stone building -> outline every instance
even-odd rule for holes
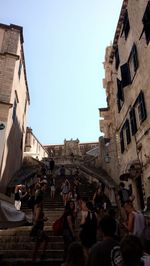
[[[11,24],[9,25],[0,24],[0,192],[5,192],[8,183],[13,175],[20,167],[22,163],[23,154],[25,142],[26,126],[26,119],[28,107],[30,101],[27,81],[23,45],[23,31],[22,27]]]
[[[48,153],[41,143],[39,141],[35,136],[33,133],[31,128],[27,127],[26,133],[25,146],[24,153],[24,157],[31,157],[39,160],[40,161],[44,158],[48,157]]]
[[[114,93],[113,77],[112,72],[112,65],[109,61],[112,48],[112,46],[110,46],[106,48],[104,65],[105,73],[105,77],[103,80],[103,87],[106,91],[107,101],[107,105],[109,105],[105,108],[99,108],[99,114],[102,119],[100,121],[100,131],[104,133],[104,137],[100,137],[99,140],[99,157],[98,159],[99,163],[103,169],[105,169],[108,174],[113,178],[116,183],[119,183],[119,169],[117,151],[116,142],[116,138],[115,107],[115,100],[116,96]]]
[[[113,85],[112,86],[114,98],[114,102],[111,104],[108,98],[109,105],[109,109],[113,110],[113,114],[115,119],[113,122],[116,133],[117,158],[119,163],[119,176],[121,180],[128,181],[132,183],[133,192],[136,198],[136,206],[143,209],[147,198],[150,194],[150,151],[149,147],[150,137],[150,107],[149,103],[150,99],[150,92],[149,88],[150,84],[150,26],[150,1],[146,0],[124,0],[121,10],[110,54],[111,73]]]
[[[46,145],[44,146],[48,152],[50,157],[55,157],[68,156],[72,155],[81,157],[87,154],[85,153],[92,149],[98,146],[98,142],[90,142],[80,143],[80,141],[78,139],[74,140],[73,139],[69,140],[64,139],[64,144],[54,144]]]

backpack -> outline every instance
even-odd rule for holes
[[[123,266],[123,260],[121,255],[120,246],[118,245],[116,245],[112,248],[111,253],[111,265],[114,266]]]
[[[62,235],[64,226],[64,215],[63,215],[57,219],[53,224],[53,227],[52,225],[54,235],[58,236]]]

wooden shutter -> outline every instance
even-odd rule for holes
[[[128,63],[126,63],[120,67],[121,69],[122,83],[122,87],[125,87],[131,83],[131,79],[129,67]]]
[[[123,153],[125,148],[124,143],[124,141],[123,128],[120,133],[120,141],[121,153]]]
[[[143,91],[141,91],[138,97],[138,101],[140,110],[141,116],[140,120],[143,122],[147,117],[146,107],[145,104]]]
[[[132,108],[129,113],[130,117],[131,129],[132,135],[136,135],[135,134],[137,131],[137,126],[136,119],[135,110],[136,109]]]
[[[125,123],[126,137],[127,143],[128,145],[131,141],[131,137],[130,130],[129,120],[127,119]]]
[[[117,46],[115,53],[115,65],[116,69],[118,69],[120,62],[120,60],[118,48]]]
[[[149,1],[146,8],[142,21],[143,21],[145,34],[147,45],[149,43],[150,39],[150,1]]]
[[[135,44],[134,44],[132,49],[132,53],[134,65],[134,71],[136,72],[138,68],[139,64],[138,59],[137,48]]]

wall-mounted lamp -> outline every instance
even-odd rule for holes
[[[140,175],[141,175],[142,171],[142,164],[141,166],[139,165],[131,165],[129,171],[131,177],[136,177]]]
[[[111,158],[108,153],[104,156],[104,159],[106,163],[110,163]]]

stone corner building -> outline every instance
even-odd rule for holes
[[[28,127],[27,126],[26,133],[25,143],[24,152],[24,157],[31,157],[40,161],[44,158],[47,158],[48,156],[48,152],[46,150],[37,138],[33,133],[32,129]]]
[[[146,0],[124,0],[121,10],[112,46],[108,47],[106,50],[105,64],[104,62],[105,71],[104,88],[106,89],[108,108],[100,108],[100,116],[105,119],[100,121],[101,131],[105,133],[105,137],[110,139],[105,148],[109,147],[108,154],[111,159],[115,153],[118,164],[118,174],[117,181],[121,180],[126,181],[132,185],[133,191],[136,198],[136,207],[143,209],[147,199],[150,194],[150,150],[149,146],[150,140],[150,58],[150,1]],[[113,164],[110,159],[110,168],[113,169]]]
[[[23,45],[23,31],[22,27],[12,24],[8,25],[0,24],[0,192],[5,192],[7,185],[15,172],[21,167],[24,149],[25,138],[26,130],[26,116],[30,100],[27,81]]]

